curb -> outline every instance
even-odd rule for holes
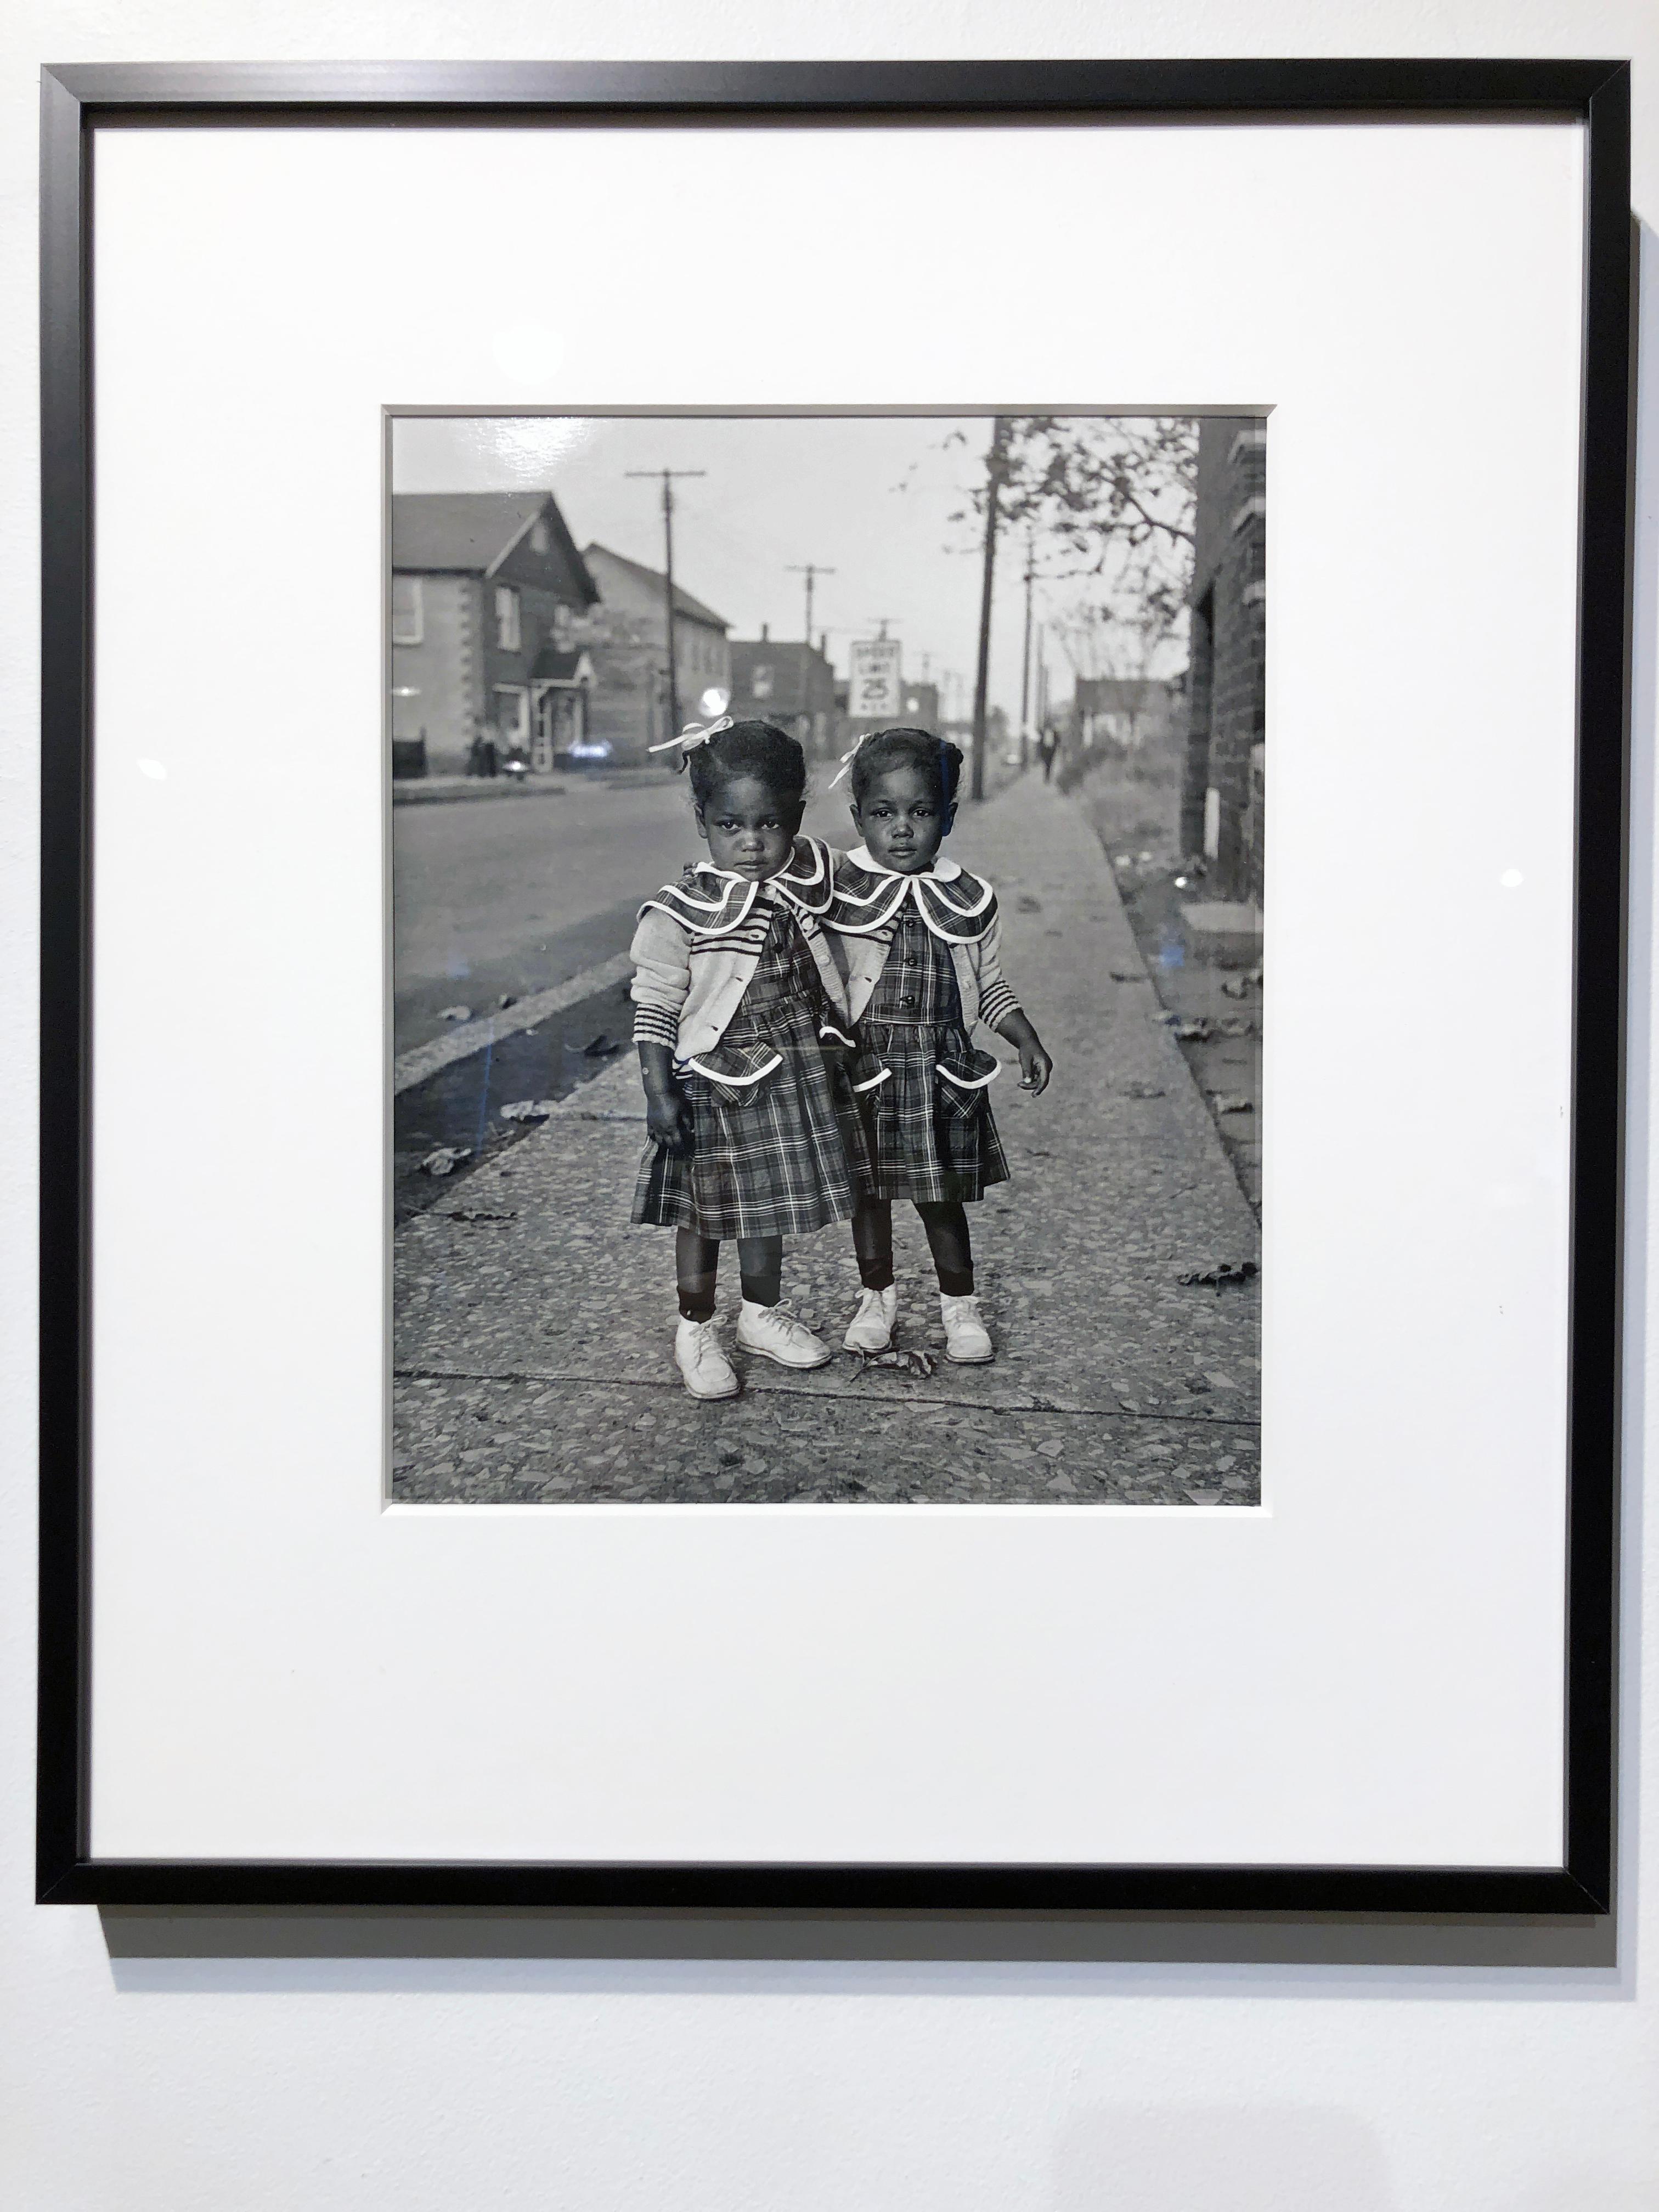
[[[392,1091],[396,1096],[452,1066],[488,1048],[501,1038],[518,1033],[631,977],[634,963],[627,952],[582,971],[556,987],[517,1002],[511,1007],[462,1025],[397,1057],[392,1063]]]

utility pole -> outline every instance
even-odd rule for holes
[[[1006,471],[1009,424],[1006,417],[994,417],[992,444],[987,458],[986,513],[981,610],[972,726],[970,796],[975,802],[984,798],[984,774],[987,744],[988,668],[995,553],[1002,486]]]
[[[1032,594],[1034,578],[1034,528],[1027,527],[1027,558],[1024,574],[1024,623],[1021,697],[1019,750],[1022,772],[1029,765],[1029,710],[1032,623]]]
[[[681,726],[676,654],[672,524],[673,507],[672,481],[677,478],[705,476],[705,470],[659,470],[625,471],[628,477],[660,479],[665,539],[665,615],[670,728],[667,736],[678,736]]]
[[[902,619],[898,617],[866,617],[866,621],[875,622],[878,626],[878,635],[877,641],[886,641],[890,623]]]
[[[835,575],[837,572],[835,568],[809,562],[805,564],[790,564],[787,573],[802,574],[805,577],[805,624],[804,635],[807,647],[811,649],[813,630],[813,603],[815,578],[823,575]]]

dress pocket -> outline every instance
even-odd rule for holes
[[[881,1088],[891,1079],[892,1070],[878,1054],[867,1048],[861,1048],[853,1059],[849,1069],[850,1085],[855,1095],[872,1103]]]
[[[939,1101],[945,1112],[966,1120],[980,1111],[987,1088],[1001,1072],[1001,1063],[993,1054],[970,1048],[935,1061]]]
[[[769,1079],[782,1065],[782,1054],[771,1046],[720,1044],[700,1055],[688,1058],[681,1066],[706,1079],[715,1098],[729,1107],[740,1107],[757,1102],[763,1097]]]

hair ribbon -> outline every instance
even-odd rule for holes
[[[860,735],[851,748],[841,757],[841,764],[836,774],[830,781],[829,788],[833,789],[848,774],[860,750],[867,738],[881,733],[876,731],[866,731]]]
[[[678,736],[647,748],[651,753],[681,748],[681,765],[690,751],[709,742],[713,738],[734,726],[734,718],[727,714],[705,724],[688,724]]]

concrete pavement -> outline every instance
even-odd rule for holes
[[[806,1376],[749,1362],[743,1397],[717,1407],[690,1401],[672,1365],[672,1237],[626,1223],[645,1125],[632,1055],[572,1095],[544,1127],[410,1224],[398,1236],[393,1497],[398,1499],[734,1502],[764,1499],[1253,1504],[1259,1498],[1257,1285],[1217,1291],[1179,1285],[1179,1274],[1257,1256],[1257,1227],[1152,988],[1097,839],[1074,802],[1030,776],[961,817],[949,850],[997,883],[1005,915],[1005,966],[1057,1062],[1054,1084],[1040,1100],[1018,1092],[1012,1068],[992,1094],[1015,1177],[972,1211],[978,1277],[1000,1351],[994,1364],[914,1376],[836,1362]],[[848,1234],[834,1229],[787,1248],[785,1295],[836,1344],[858,1291]],[[915,1215],[897,1208],[901,1344],[939,1350],[936,1291]],[[738,1295],[733,1267],[720,1289],[727,1324]]]

